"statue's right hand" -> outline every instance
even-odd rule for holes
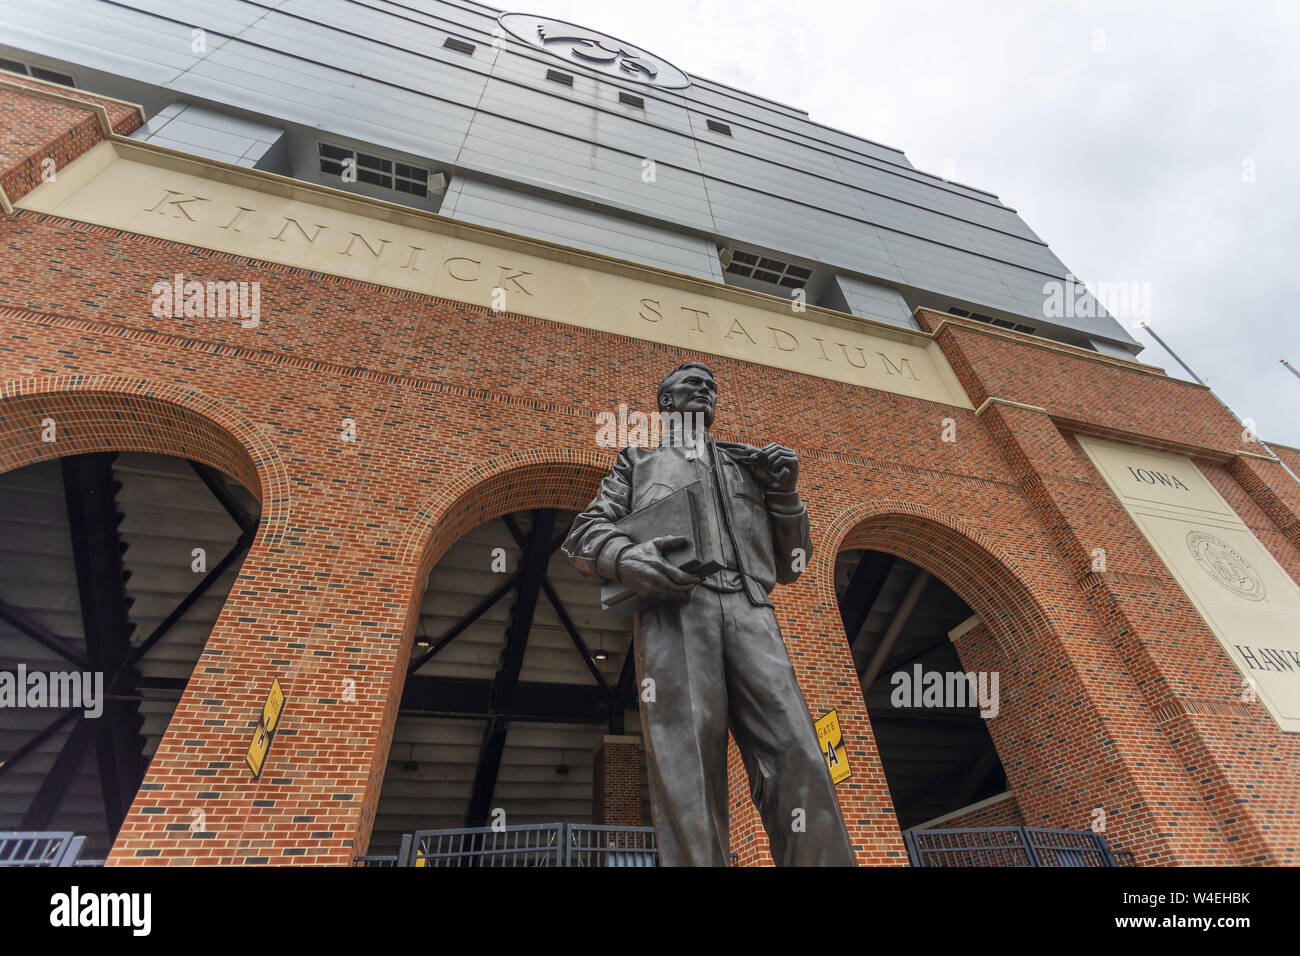
[[[683,571],[664,558],[663,553],[690,543],[683,536],[661,536],[635,545],[623,551],[618,560],[618,576],[621,583],[636,593],[656,599],[685,601],[689,599],[696,585],[702,580],[699,576]]]

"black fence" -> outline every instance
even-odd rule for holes
[[[0,832],[0,867],[53,867],[102,865],[103,861],[83,860],[77,859],[87,838],[68,832]]]
[[[356,857],[356,865],[366,867],[652,867],[659,863],[653,828],[556,823],[496,828],[490,827],[417,831],[403,836],[399,853],[392,856],[375,855]]]
[[[1088,830],[1077,831],[1027,827],[1003,827],[1003,828],[915,830],[903,834],[911,866],[919,867],[1115,867],[1121,865],[1104,835]],[[1132,854],[1128,852],[1125,865],[1135,865]]]

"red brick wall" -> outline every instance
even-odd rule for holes
[[[0,72],[0,127],[5,133],[0,139],[0,187],[12,204],[41,183],[45,160],[52,159],[54,174],[103,139],[100,120],[94,109],[37,95],[20,93],[15,87],[25,87],[57,93],[61,97],[104,106],[112,129],[120,135],[128,135],[141,125],[141,116],[137,111],[114,101],[20,76]]]
[[[1106,806],[1115,840],[1147,861],[1178,863],[1295,861],[1299,827],[1283,789],[1300,767],[1296,738],[1280,734],[1260,706],[1234,705],[1238,677],[1188,602],[1069,435],[1073,427],[1194,451],[1291,574],[1300,568],[1292,536],[1297,503],[1273,464],[1230,455],[1240,429],[1206,391],[1145,372],[954,325],[938,338],[978,406],[990,394],[1048,408],[1050,414],[996,404],[981,413],[712,356],[18,211],[0,218],[0,410],[5,468],[93,448],[182,453],[226,470],[260,492],[266,517],[112,853],[110,863],[346,862],[367,845],[427,570],[451,542],[483,521],[520,508],[585,506],[614,455],[595,444],[595,414],[628,401],[649,409],[662,372],[688,357],[708,361],[720,379],[718,436],[755,443],[783,441],[802,455],[800,487],[810,511],[815,552],[801,580],[776,592],[777,613],[812,714],[837,709],[854,775],[836,789],[861,863],[902,865],[907,860],[835,602],[832,568],[839,549],[869,547],[893,551],[943,579],[986,621],[958,647],[965,668],[1001,670],[1003,714],[989,726],[1026,822],[1084,829],[1093,806]],[[179,272],[197,280],[260,281],[262,318],[255,330],[228,319],[152,317],[150,286]],[[12,172],[83,120],[0,88],[0,152]],[[279,676],[289,701],[262,780],[252,782],[241,762],[272,676]],[[732,767],[733,847],[744,864],[770,859],[738,762]],[[1101,541],[1112,555],[1110,574],[1092,574],[1085,557]],[[41,418],[55,417],[67,442],[54,449],[39,440]],[[193,808],[207,813],[208,832],[189,832]],[[356,421],[357,442],[341,439],[342,418]],[[942,441],[944,419],[956,422],[958,442]]]
[[[643,826],[641,794],[641,750],[639,738],[606,737],[593,756],[593,823],[623,826]]]
[[[924,828],[928,829],[952,829],[1024,826],[1025,821],[1013,793],[994,802],[947,819]]]

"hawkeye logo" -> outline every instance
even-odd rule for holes
[[[681,89],[690,86],[690,79],[680,69],[640,48],[600,33],[563,21],[519,13],[506,13],[497,18],[501,27],[520,40],[576,65],[668,89]]]

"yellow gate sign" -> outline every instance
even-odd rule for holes
[[[817,719],[816,728],[820,747],[826,760],[833,784],[837,785],[852,775],[847,758],[847,753],[840,728],[836,711],[833,709]]]
[[[274,680],[263,708],[256,731],[245,758],[254,778],[259,778],[267,755],[285,705],[285,697],[277,678]]]

